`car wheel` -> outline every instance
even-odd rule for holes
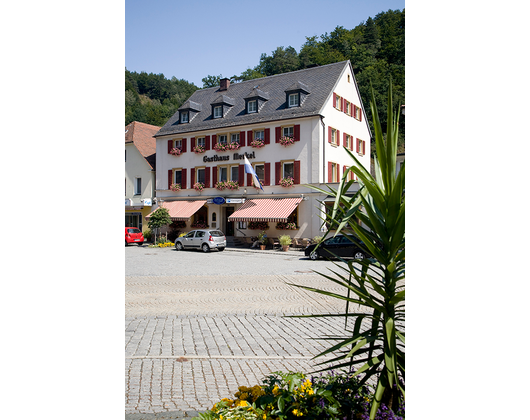
[[[217,248],[219,251],[224,251],[225,248],[223,247]]]
[[[210,251],[210,250],[209,246],[205,243],[204,243],[201,248],[202,248],[202,251],[206,253]]]
[[[128,246],[128,243],[125,239],[125,246]]]
[[[175,245],[176,250],[179,251],[183,250],[183,246],[182,243],[178,242]]]
[[[138,245],[138,246],[142,246],[143,244],[143,242],[139,242]]]
[[[360,251],[356,251],[354,254],[354,258],[357,259],[365,259],[365,255],[364,253]]]
[[[316,260],[319,258],[319,255],[317,251],[312,251],[314,252],[311,252],[309,256],[311,260],[315,261]]]

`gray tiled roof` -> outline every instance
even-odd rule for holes
[[[155,136],[186,133],[201,130],[205,130],[259,123],[295,118],[319,115],[326,100],[332,93],[333,89],[345,67],[349,65],[348,61],[342,62],[251,80],[230,85],[227,91],[220,92],[219,87],[214,87],[195,91],[188,100],[202,105],[201,110],[189,123],[180,124],[178,111],[174,114]],[[247,114],[245,108],[245,99],[256,86],[259,90],[268,94],[270,98],[260,108],[258,113]],[[211,105],[221,94],[233,99],[234,105],[224,118],[213,119],[211,112]],[[287,108],[286,103],[286,92],[297,84],[309,92],[301,107]]]

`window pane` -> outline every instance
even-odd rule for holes
[[[256,174],[259,179],[263,181],[264,179],[264,165],[256,165],[254,169],[255,169]]]
[[[227,168],[225,167],[220,167],[219,170],[219,181],[223,181],[221,182],[227,181]]]
[[[284,178],[289,177],[293,177],[294,179],[294,163],[285,163],[284,166],[283,176]]]
[[[219,135],[218,139],[219,143],[226,144],[227,142],[227,136],[225,135]]]
[[[256,140],[260,139],[258,140],[264,140],[264,131],[255,131],[254,134],[254,139]]]
[[[197,139],[197,145],[204,147],[205,147],[205,138],[203,137]]]
[[[256,112],[256,105],[257,105],[255,100],[253,101],[249,101],[248,104],[248,112]]]
[[[219,106],[214,108],[214,118],[218,118],[222,116],[222,107]]]
[[[232,166],[231,169],[231,180],[234,181],[238,181],[239,169],[239,167],[237,166]]]
[[[181,121],[184,123],[188,122],[188,112],[183,112],[181,116]]]
[[[298,94],[290,94],[289,97],[289,107],[298,106]]]
[[[200,169],[198,170],[197,171],[197,182],[205,183],[205,169]]]
[[[294,137],[294,127],[290,126],[292,127],[284,127],[283,130],[283,135],[285,136]]]
[[[175,172],[175,183],[181,184],[182,182],[182,171],[180,170],[176,171]]]
[[[231,142],[235,142],[239,143],[240,138],[240,134],[238,133],[236,134],[231,134]]]

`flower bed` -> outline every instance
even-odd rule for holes
[[[155,245],[149,245],[150,248],[154,248],[159,247],[157,248],[174,247],[175,245],[175,244],[171,242],[165,242],[163,243],[159,243]]]
[[[219,152],[232,150],[236,150],[240,149],[241,145],[237,142],[232,142],[228,143],[217,143],[214,145],[214,149]]]
[[[181,189],[181,185],[178,183],[173,183],[172,185],[171,183],[170,189],[171,191],[176,192],[180,191]]]
[[[196,191],[201,192],[203,191],[205,187],[204,183],[198,182],[194,184],[193,187]]]
[[[254,148],[261,148],[265,146],[265,144],[263,140],[258,139],[251,141],[249,145]]]
[[[198,145],[193,148],[193,152],[197,154],[200,154],[205,152],[205,148],[202,146]]]
[[[293,230],[297,229],[297,227],[295,223],[289,222],[290,223],[284,222],[277,222],[276,227],[276,229],[283,230]]]
[[[290,373],[275,372],[263,379],[263,385],[256,385],[252,387],[240,386],[239,391],[234,394],[234,399],[224,398],[213,406],[212,409],[193,418],[193,420],[236,419],[257,419],[261,420],[284,419],[292,420],[300,418],[305,419],[358,419],[369,420],[370,403],[373,398],[373,393],[367,385],[359,386],[359,379],[351,373],[337,373],[333,372],[308,378],[302,373]],[[399,408],[396,413],[383,405],[378,409],[375,420],[403,420],[405,416],[405,410],[404,401],[400,401]]]

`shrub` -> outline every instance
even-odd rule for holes
[[[290,236],[288,235],[282,235],[279,237],[279,241],[282,246],[287,246],[292,244],[292,240]]]

